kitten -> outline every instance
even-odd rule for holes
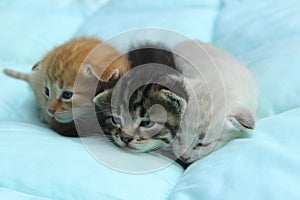
[[[229,141],[242,135],[245,131],[253,129],[255,125],[255,116],[257,104],[257,98],[255,80],[247,69],[239,62],[225,52],[211,45],[204,43],[192,41],[187,41],[177,45],[173,51],[176,55],[175,62],[178,68],[183,75],[187,93],[189,98],[183,118],[182,123],[177,135],[174,140],[173,145],[174,154],[185,163],[191,163],[220,148]],[[182,80],[182,77],[177,79]]]
[[[96,90],[96,93],[103,91],[105,84],[111,80],[116,78],[124,73],[128,70],[128,60],[124,57],[120,57],[120,53],[110,45],[102,43],[98,38],[87,38],[83,37],[81,38],[73,39],[55,48],[49,52],[37,63],[32,68],[33,72],[29,74],[25,74],[8,69],[3,70],[7,75],[27,81],[33,90],[38,104],[41,111],[41,116],[43,120],[47,122],[52,129],[65,136],[70,136],[74,137],[78,135],[73,121],[72,102],[77,101],[77,107],[73,105],[73,109],[83,110],[85,105],[81,107],[80,103],[84,98],[82,97],[83,93],[75,90],[74,85],[75,81],[78,76],[80,68],[83,64],[83,73],[79,73],[83,79],[89,79],[96,77],[100,82]],[[83,85],[82,91],[90,91],[89,85]],[[108,62],[115,57],[119,58],[111,63]],[[93,96],[87,98],[93,99]],[[101,48],[98,47],[100,43]],[[81,113],[77,111],[76,114]],[[108,67],[106,69],[106,63]],[[91,105],[93,105],[91,100]]]
[[[167,147],[172,141],[179,127],[182,114],[182,110],[184,110],[185,97],[181,85],[165,78],[169,70],[163,71],[161,65],[163,65],[168,69],[175,69],[173,54],[167,48],[160,44],[152,44],[148,43],[133,48],[128,54],[128,58],[131,65],[131,70],[120,79],[116,86],[101,93],[94,98],[94,102],[98,107],[99,119],[100,125],[105,135],[116,145],[130,152],[150,152]],[[173,91],[158,83],[163,83],[171,88],[180,88],[179,90]]]

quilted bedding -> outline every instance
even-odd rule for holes
[[[0,21],[1,27],[0,38],[0,69],[7,67],[26,72],[51,48],[75,36],[86,35],[98,35],[105,40],[126,30],[148,26],[171,29],[191,37],[212,43],[230,52],[247,65],[256,78],[259,92],[259,110],[256,128],[249,137],[233,140],[221,149],[194,163],[184,171],[177,163],[165,164],[166,159],[150,155],[132,156],[99,140],[100,151],[112,158],[118,159],[122,164],[142,170],[127,171],[116,169],[96,159],[86,148],[83,141],[77,138],[65,138],[48,129],[39,119],[32,92],[26,83],[12,79],[0,72],[0,198],[12,200],[45,199],[173,199],[290,199],[300,199],[300,127],[300,67],[300,3],[296,0],[281,1],[257,0],[205,0],[201,1],[193,0],[183,1],[177,0],[155,1],[133,0],[105,0],[99,1],[93,0],[17,1],[1,0],[0,5]],[[162,166],[150,171],[145,165]]]

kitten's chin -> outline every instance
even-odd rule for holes
[[[127,144],[123,142],[120,138],[115,136],[116,135],[112,135],[113,143],[118,146],[122,149],[133,153],[147,153],[156,151],[163,148],[167,146],[167,144],[162,141],[158,140],[145,142],[137,141],[134,139],[130,142]]]
[[[126,145],[125,144],[121,146],[121,148],[127,151],[129,151],[135,153],[146,153],[153,152],[160,149],[164,147],[163,145],[153,145],[152,143],[152,145],[148,143],[142,144],[128,143],[130,144]]]
[[[146,153],[153,152],[156,150],[154,149],[141,149],[135,148],[131,146],[127,145],[129,146],[122,146],[121,148],[126,151],[133,153]]]
[[[122,146],[121,148],[126,151],[134,153],[143,153],[143,151],[138,149],[136,149],[130,146]]]
[[[54,115],[54,119],[59,122],[62,123],[69,123],[73,121],[73,120],[72,116],[71,118],[62,118],[55,116]]]
[[[143,153],[148,152],[144,149],[140,149],[142,148],[135,147],[129,143],[130,144],[126,144],[119,140],[118,140],[114,142],[116,143],[115,144],[118,146],[122,149],[129,152],[134,153]]]
[[[72,112],[66,111],[64,112],[58,112],[54,114],[54,115],[48,112],[47,112],[50,117],[55,119],[57,122],[65,124],[65,123],[69,123],[73,121],[73,117]]]

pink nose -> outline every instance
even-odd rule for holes
[[[54,109],[48,108],[48,112],[52,114],[54,114],[56,110]]]
[[[189,160],[191,158],[187,153],[186,155],[185,153],[181,155],[180,158],[185,161]]]

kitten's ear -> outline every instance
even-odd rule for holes
[[[242,129],[240,130],[245,130],[254,129],[255,125],[255,118],[249,110],[245,108],[238,108],[235,113],[235,114],[229,116],[228,119],[231,123],[231,124],[237,128]]]
[[[119,71],[118,69],[114,69],[114,70],[109,72],[105,71],[99,76],[97,72],[93,66],[94,65],[89,64],[85,64],[83,65],[84,69],[84,73],[88,76],[92,77],[96,77],[99,80],[103,82],[108,82],[112,80],[115,80],[119,78]]]
[[[40,70],[41,66],[40,68],[40,62],[38,62],[32,67],[32,71],[36,71]]]
[[[164,89],[161,89],[159,95],[166,101],[173,106],[174,106],[174,108],[182,114],[185,112],[187,105],[187,103],[185,99],[168,90]]]
[[[111,90],[106,90],[102,92],[97,95],[93,98],[93,102],[97,105],[100,106],[102,106],[100,105],[106,102],[110,99]]]

